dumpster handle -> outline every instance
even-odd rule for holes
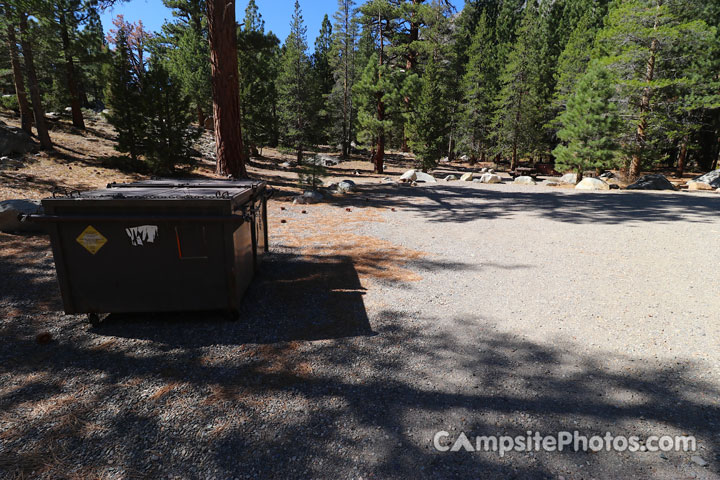
[[[141,215],[137,216],[127,215],[122,216],[104,215],[56,215],[20,214],[19,219],[23,222],[54,223],[91,222],[119,222],[124,223],[145,222],[171,223],[176,222],[205,223],[209,222],[230,223],[243,223],[247,221],[244,215],[212,216],[183,216],[161,215]]]

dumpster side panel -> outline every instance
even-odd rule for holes
[[[93,254],[77,240],[88,225],[68,223],[60,225],[60,241],[63,246],[66,274],[72,286],[70,300],[73,312],[135,312],[224,309],[228,305],[226,279],[217,273],[223,271],[222,225],[212,224],[184,225],[158,224],[156,235],[152,242],[134,243],[127,230],[149,226],[112,223],[101,223],[91,226],[108,241]]]

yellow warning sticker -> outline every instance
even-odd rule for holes
[[[108,242],[107,238],[97,231],[93,226],[89,225],[75,240],[93,255]]]

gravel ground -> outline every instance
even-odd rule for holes
[[[270,206],[272,252],[246,296],[241,320],[233,323],[217,315],[111,315],[97,329],[61,312],[47,239],[0,235],[0,478],[364,478],[598,478],[720,478],[720,271],[715,263],[720,246],[720,194],[613,192],[584,193],[541,186],[481,185],[456,182],[414,187],[365,184],[357,194],[311,206],[273,200]],[[519,435],[577,430],[583,435],[695,435],[698,452],[510,452],[503,457],[491,452],[437,452],[432,437],[439,430],[449,431],[448,444],[460,435]],[[52,334],[52,342],[41,345],[35,337],[43,331]]]

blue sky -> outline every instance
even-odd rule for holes
[[[124,15],[125,19],[132,22],[142,20],[147,30],[154,31],[159,31],[166,18],[172,18],[170,10],[163,6],[162,0],[132,0],[125,2],[118,2],[114,8],[106,10],[102,15],[103,26],[106,32],[112,27],[112,19],[119,14]],[[288,34],[290,22],[294,4],[294,0],[256,0],[260,13],[265,21],[266,31],[272,30],[283,43]],[[337,0],[300,0],[304,20],[307,27],[308,43],[311,49],[315,38],[319,32],[323,16],[326,12],[332,21],[332,14],[337,8]],[[238,21],[242,20],[248,0],[236,0],[236,16]],[[462,8],[463,0],[451,0],[458,9]]]

